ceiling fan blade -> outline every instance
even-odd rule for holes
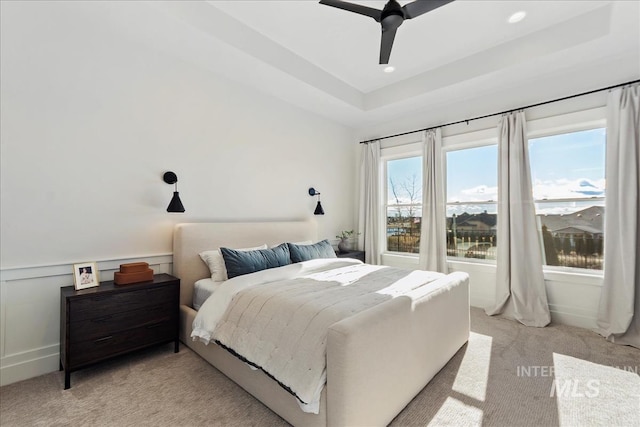
[[[454,0],[417,0],[402,6],[405,15],[405,19],[409,19],[414,18],[423,14],[431,11],[445,5],[453,1]]]
[[[381,40],[380,57],[379,64],[388,64],[396,32],[397,27],[386,29],[388,30],[383,29],[382,34]]]
[[[370,17],[374,19],[377,23],[381,21],[381,17],[382,11],[380,10],[344,1],[336,0],[321,0],[319,4],[322,4],[334,7]]]

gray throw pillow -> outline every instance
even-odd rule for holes
[[[336,258],[335,251],[327,239],[324,240],[311,245],[300,245],[292,243],[288,243],[291,260],[294,263],[321,258]]]
[[[284,243],[274,248],[249,251],[240,251],[228,248],[221,247],[220,251],[224,260],[227,271],[228,278],[230,278],[263,270],[287,265],[291,263],[290,254],[287,244]]]

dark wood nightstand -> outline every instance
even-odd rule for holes
[[[357,259],[363,262],[365,262],[365,253],[364,251],[360,251],[354,250],[355,251],[341,252],[336,252],[336,256],[339,258],[352,258]]]
[[[106,281],[95,287],[76,291],[73,286],[61,287],[60,340],[60,369],[65,371],[65,389],[70,388],[70,373],[100,361],[153,345],[174,341],[174,351],[179,352],[179,307],[180,279],[167,274],[158,274],[150,281],[118,286],[112,281]]]

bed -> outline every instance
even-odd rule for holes
[[[207,266],[200,257],[199,253],[221,247],[244,248],[265,244],[272,246],[287,242],[317,242],[317,225],[314,220],[298,221],[233,223],[188,223],[176,225],[174,230],[173,273],[181,279],[180,302],[180,339],[186,345],[292,425],[309,426],[386,425],[398,414],[469,339],[469,283],[467,274],[458,272],[440,277],[430,283],[400,297],[389,299],[330,325],[326,335],[326,383],[320,396],[319,411],[316,415],[302,411],[297,398],[262,370],[253,369],[233,354],[215,343],[207,345],[191,338],[193,325],[197,312],[193,307],[194,282],[212,276]]]

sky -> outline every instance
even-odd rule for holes
[[[605,128],[556,135],[529,140],[529,153],[534,199],[568,199],[590,197],[603,197],[605,188]],[[497,201],[497,145],[462,150],[446,152],[447,202],[487,201]],[[397,189],[404,183],[412,182],[414,175],[420,184],[422,179],[420,158],[410,158],[388,162],[388,176],[393,177]],[[538,213],[566,213],[585,208],[585,203],[544,203],[538,205]],[[491,213],[495,213],[496,205],[466,205],[450,207],[447,214],[467,212],[479,212],[486,210]],[[586,205],[601,204],[587,202]],[[390,193],[389,202],[393,201]],[[405,193],[404,200],[408,199]]]

